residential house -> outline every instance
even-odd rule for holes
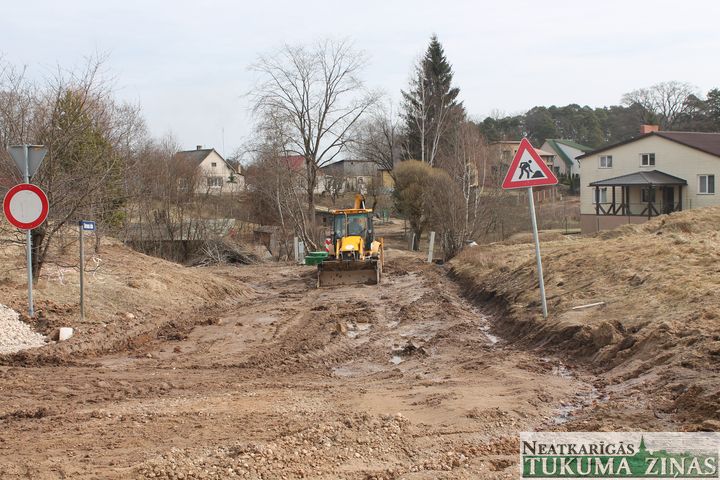
[[[562,177],[571,177],[579,173],[580,165],[577,157],[586,153],[592,150],[591,148],[569,140],[563,139],[547,139],[542,146],[541,149],[548,152],[553,156],[551,165],[555,174]]]
[[[644,125],[638,137],[592,151],[578,157],[581,164],[581,226],[583,233],[591,233],[629,223],[642,223],[655,216],[685,209],[720,205],[720,200],[716,192],[716,180],[720,174],[720,133],[658,131],[657,127]]]
[[[339,191],[336,193],[349,192],[359,192],[365,194],[370,187],[374,187],[385,186],[385,182],[388,182],[387,177],[391,178],[388,172],[384,174],[377,164],[369,160],[343,159],[324,166],[320,169],[325,174],[326,191],[332,191],[333,187]]]
[[[245,184],[244,177],[239,168],[231,164],[225,159],[213,148],[203,149],[201,145],[198,145],[195,150],[189,150],[176,153],[175,160],[179,162],[187,162],[191,165],[195,165],[200,169],[201,179],[196,188],[196,192],[217,194],[226,193],[235,193],[244,190]]]

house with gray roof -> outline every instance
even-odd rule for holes
[[[223,157],[213,148],[203,148],[200,144],[194,150],[190,150],[177,152],[173,158],[177,163],[181,162],[198,167],[201,178],[198,181],[195,189],[197,193],[206,193],[215,194],[234,193],[242,191],[245,185],[244,177],[239,167],[232,164]]]
[[[658,131],[657,126],[646,126],[642,128],[640,136],[588,152],[578,157],[581,165],[581,228],[584,234],[614,228],[620,225],[642,223],[653,217],[687,209],[720,205],[720,198],[716,193],[716,180],[720,174],[720,133]]]

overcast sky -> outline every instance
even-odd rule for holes
[[[719,1],[614,1],[477,1],[366,0],[361,2],[297,0],[231,1],[76,0],[16,1],[3,1],[0,34],[0,54],[15,65],[26,65],[34,78],[49,74],[59,65],[68,69],[84,64],[82,59],[96,52],[108,53],[107,69],[113,76],[118,97],[141,104],[150,132],[157,136],[171,132],[186,149],[202,143],[230,155],[249,136],[251,120],[244,95],[254,81],[247,68],[258,55],[286,43],[310,42],[322,38],[349,38],[371,58],[364,77],[369,87],[380,88],[397,100],[400,88],[405,88],[413,62],[426,49],[431,33],[437,34],[455,71],[455,80],[470,116],[483,118],[495,110],[516,114],[537,105],[578,103],[593,106],[616,104],[624,92],[661,81],[678,80],[694,83],[702,93],[720,85]]]

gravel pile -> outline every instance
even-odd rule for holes
[[[46,343],[44,336],[33,331],[29,325],[19,320],[19,314],[12,309],[4,305],[0,304],[0,354],[5,354],[14,353],[24,349],[42,346]]]

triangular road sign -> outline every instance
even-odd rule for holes
[[[502,189],[511,189],[547,185],[554,185],[558,183],[558,180],[550,168],[545,163],[538,154],[527,139],[523,138],[507,173],[502,185]]]
[[[35,175],[47,152],[47,150],[44,146],[38,145],[28,145],[28,161],[29,177],[31,178]],[[25,175],[25,160],[24,145],[8,146],[8,151],[15,162],[22,176]]]

